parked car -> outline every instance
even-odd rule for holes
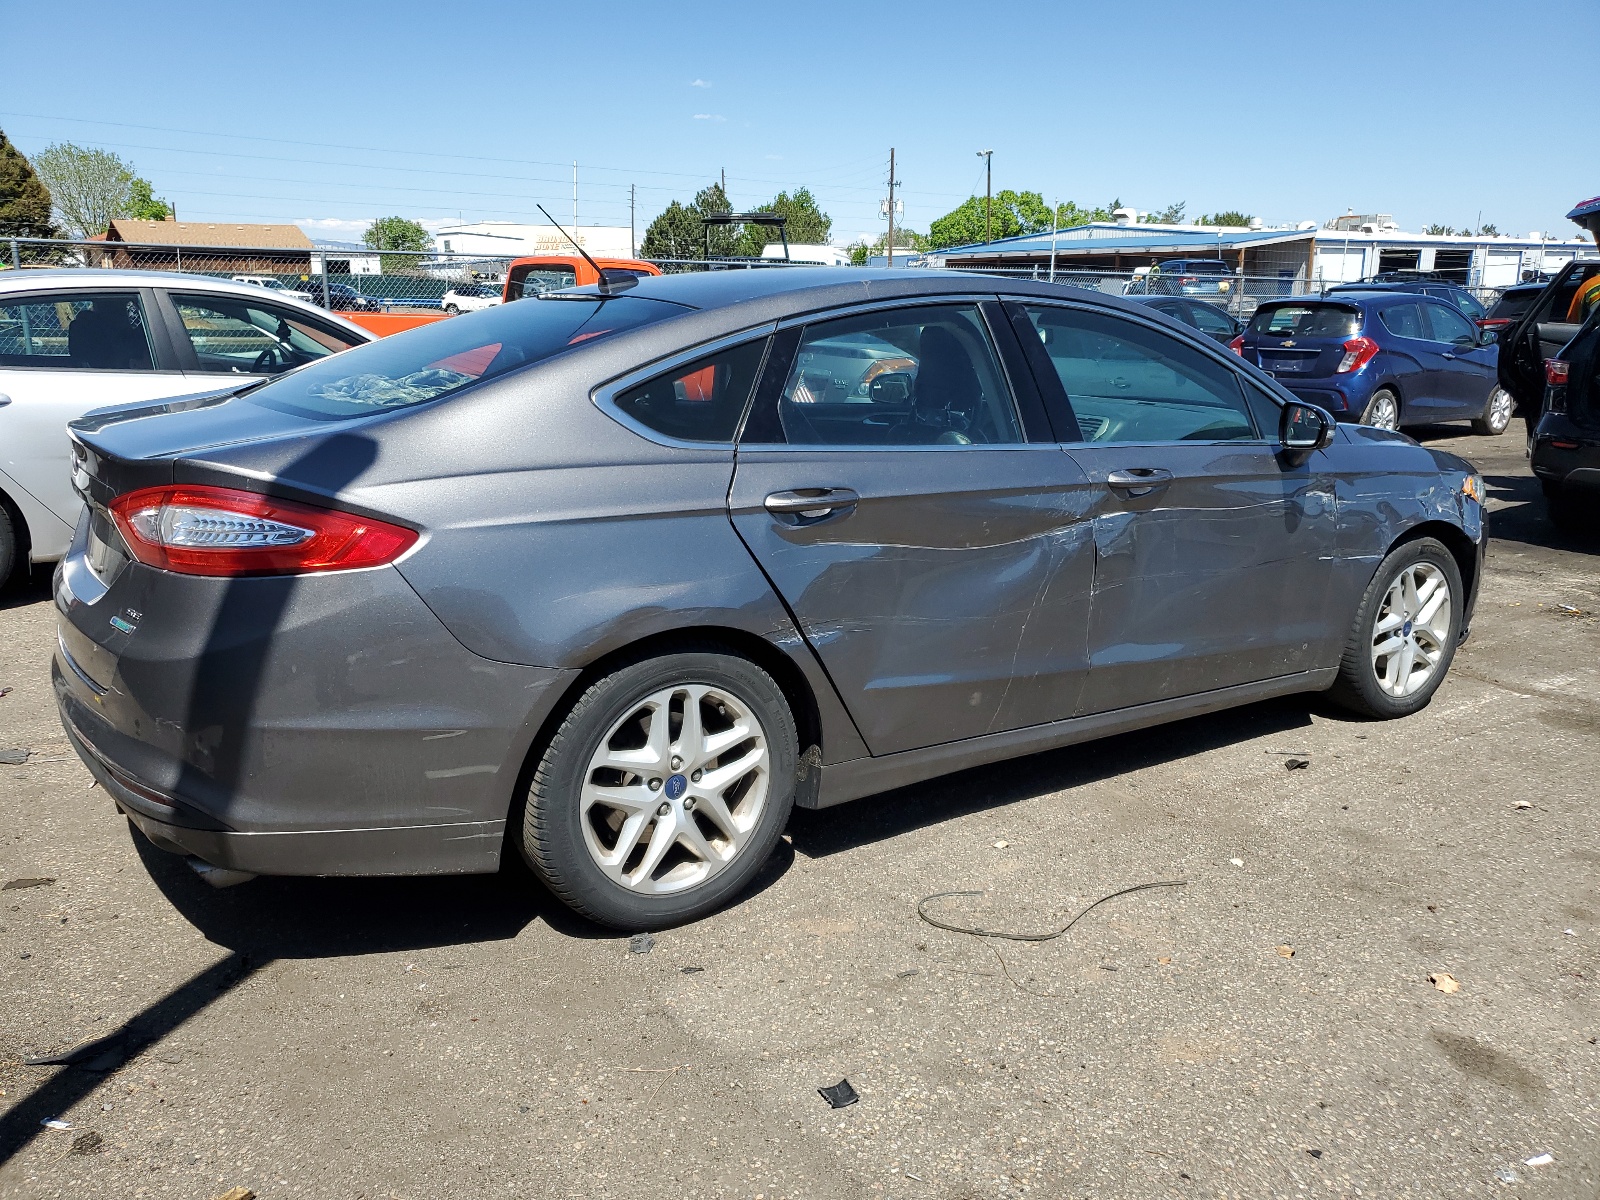
[[[1544,288],[1544,282],[1532,282],[1513,285],[1503,290],[1495,302],[1477,322],[1479,327],[1496,334],[1512,325],[1527,312]]]
[[[594,267],[580,255],[557,255],[553,254],[517,258],[507,265],[503,289],[504,302],[534,297],[548,292],[599,283],[599,278]],[[662,273],[654,264],[640,260],[613,258],[597,258],[593,263],[603,270],[637,278],[658,276]]]
[[[1325,294],[1331,295],[1351,292],[1400,291],[1426,295],[1452,304],[1473,322],[1481,320],[1486,314],[1484,306],[1468,290],[1449,282],[1438,279],[1389,274],[1366,281],[1336,285],[1327,289]]]
[[[1234,288],[1236,271],[1228,262],[1216,258],[1166,260],[1157,264],[1148,272],[1130,283],[1128,294],[1159,295],[1228,295]]]
[[[274,276],[240,274],[232,276],[232,281],[260,287],[306,303],[314,303],[311,293],[303,288],[291,288],[279,278]]]
[[[0,277],[0,585],[31,562],[51,562],[65,555],[82,504],[70,481],[67,421],[108,405],[170,398],[266,378],[325,355],[372,340],[371,335],[283,293],[206,276],[139,271],[64,269],[15,272]]]
[[[1338,291],[1327,295],[1264,302],[1232,346],[1242,357],[1275,375],[1295,396],[1324,407],[1343,420],[1389,429],[1467,419],[1476,433],[1494,436],[1505,432],[1512,414],[1513,400],[1496,379],[1498,351],[1491,335],[1480,330],[1455,307],[1432,297],[1400,289]]]
[[[477,311],[502,303],[501,289],[489,285],[477,283],[455,284],[445,292],[442,299],[442,308],[445,313],[455,315],[464,312]]]
[[[361,293],[351,285],[329,282],[325,286],[321,279],[314,279],[305,286],[313,304],[335,311],[375,312],[382,308],[380,298]],[[324,303],[324,291],[326,291],[326,303]]]
[[[1555,357],[1544,361],[1547,386],[1542,409],[1529,442],[1532,471],[1540,481],[1551,520],[1562,528],[1600,533],[1600,307],[1596,308],[1571,341]]]
[[[1244,330],[1242,324],[1218,305],[1206,301],[1174,296],[1138,296],[1130,298],[1196,329],[1223,344],[1228,344]]]
[[[1545,360],[1559,357],[1564,347],[1575,338],[1588,315],[1592,315],[1591,299],[1600,299],[1600,260],[1584,259],[1566,263],[1535,298],[1531,306],[1508,327],[1499,332],[1498,374],[1501,386],[1514,397],[1516,414],[1528,420],[1530,436],[1540,416],[1547,386]]]
[[[1466,461],[1381,430],[1345,427],[1211,341],[1117,298],[951,272],[799,268],[644,278],[629,288],[572,290],[439,322],[203,405],[119,410],[75,423],[75,476],[89,506],[58,575],[55,691],[72,743],[121,810],[159,847],[194,857],[217,883],[268,874],[352,875],[496,871],[509,841],[560,899],[595,920],[634,931],[692,919],[737,896],[773,850],[794,805],[819,809],[956,770],[1267,697],[1324,689],[1366,716],[1401,717],[1428,703],[1469,625],[1484,554],[1483,481]],[[890,357],[912,365],[815,396],[808,370],[867,371]]]

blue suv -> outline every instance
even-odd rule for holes
[[[1230,348],[1273,375],[1296,396],[1327,409],[1340,419],[1391,429],[1446,421],[1469,420],[1476,434],[1503,434],[1512,416],[1513,400],[1497,381],[1498,347],[1453,305],[1426,295],[1401,291],[1371,291],[1264,302]]]

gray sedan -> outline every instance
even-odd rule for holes
[[[1282,694],[1324,691],[1368,717],[1404,717],[1428,703],[1468,628],[1486,538],[1481,481],[1467,462],[1392,433],[1338,424],[1215,344],[1122,300],[1042,284],[940,273],[792,269],[627,280],[471,314],[359,348],[255,387],[89,417],[73,424],[74,479],[88,506],[55,583],[61,637],[53,675],[65,727],[90,769],[140,831],[220,884],[259,874],[373,875],[496,871],[508,843],[561,899],[599,922],[636,930],[688,920],[736,897],[772,850],[794,805],[820,809],[943,773]]]

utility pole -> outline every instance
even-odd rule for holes
[[[726,175],[725,168],[720,169],[720,187],[723,193],[724,197],[726,197]]]
[[[895,171],[895,149],[891,147],[889,162],[889,191],[887,212],[888,216],[887,257],[888,268],[892,269],[894,264],[894,244],[895,190],[896,186]]]
[[[637,253],[636,247],[635,230],[636,185],[630,185],[630,258],[636,257]]]
[[[1057,232],[1059,221],[1059,199],[1052,208],[1051,254],[1050,259],[1049,280],[1052,284],[1055,282],[1057,250]]]
[[[575,237],[578,224],[578,162],[574,159],[573,166],[573,227]]]
[[[976,155],[986,158],[986,169],[985,240],[986,244],[992,241],[992,159],[993,149],[979,150]]]

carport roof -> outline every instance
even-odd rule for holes
[[[1110,253],[1215,254],[1218,249],[1235,249],[1314,239],[1317,230],[1181,230],[1163,229],[1139,230],[1133,227],[1080,226],[1057,232],[1055,250],[1058,257],[1099,255]],[[1053,236],[1047,233],[1020,236],[934,252],[952,262],[968,258],[994,258],[1049,255]]]

